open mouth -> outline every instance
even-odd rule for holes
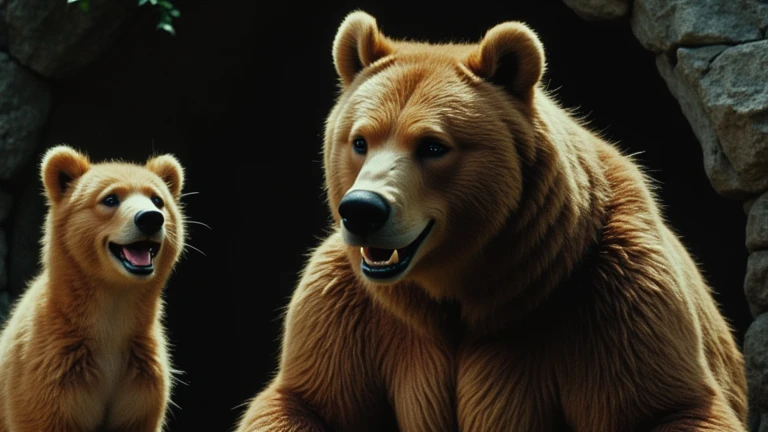
[[[109,248],[112,253],[123,265],[130,273],[137,275],[148,275],[154,272],[153,260],[159,250],[161,245],[159,243],[147,241],[141,241],[125,245],[121,245],[114,243],[109,243]]]
[[[429,223],[416,239],[408,245],[402,248],[396,249],[387,249],[371,247],[361,247],[361,256],[362,254],[361,266],[362,272],[368,277],[372,279],[383,280],[392,279],[403,273],[409,266],[420,246],[429,233],[435,221],[430,221]]]

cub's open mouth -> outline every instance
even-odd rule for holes
[[[123,265],[130,273],[138,275],[149,275],[154,271],[153,260],[159,250],[161,245],[159,243],[147,241],[141,241],[125,245],[121,245],[110,242],[108,247],[112,253]]]
[[[409,266],[413,258],[424,240],[428,235],[435,221],[431,221],[414,241],[404,247],[396,249],[387,249],[372,247],[361,247],[360,251],[362,256],[361,264],[361,268],[364,275],[372,279],[382,280],[393,279],[404,272]]]

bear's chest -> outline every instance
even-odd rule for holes
[[[557,403],[553,361],[549,356],[547,347],[520,341],[500,343],[474,342],[452,347],[446,343],[415,339],[407,342],[405,349],[398,354],[401,360],[407,355],[408,361],[401,361],[397,377],[392,377],[395,411],[400,430],[417,431],[440,430],[451,431],[519,430],[530,431],[552,431],[563,430],[562,415]]]

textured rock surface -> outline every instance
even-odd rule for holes
[[[748,43],[728,48],[714,58],[698,80],[691,80],[691,84],[695,87],[716,129],[723,150],[741,179],[745,182],[765,189],[768,185],[768,104],[768,40],[758,42]],[[686,64],[686,56],[692,50],[680,48],[678,58],[681,64]]]
[[[9,58],[8,54],[0,52],[0,156],[0,179],[8,179],[24,164],[37,146],[41,131],[46,121],[50,108],[51,95],[47,84],[30,72]]]
[[[692,127],[693,132],[702,146],[705,171],[711,183],[717,192],[724,196],[736,198],[756,192],[750,191],[748,186],[743,184],[736,172],[721,149],[717,133],[702,103],[693,88],[688,85],[678,71],[669,62],[665,56],[661,55],[657,57],[657,67],[674,97],[678,100],[683,113]]]
[[[745,335],[744,348],[744,352],[746,359],[746,370],[748,385],[750,392],[750,404],[753,408],[758,410],[763,413],[768,412],[768,314],[762,314],[756,318],[748,330]]]
[[[64,0],[7,0],[6,17],[8,29],[9,51],[19,62],[46,77],[65,76],[81,69],[90,63],[111,43],[127,16],[138,7],[135,0],[90,0],[88,11],[84,10],[79,3],[69,3]]]
[[[630,9],[630,0],[563,0],[566,5],[576,12],[576,14],[586,20],[607,20],[619,18],[627,15]]]
[[[753,202],[748,212],[746,235],[746,245],[749,251],[754,251],[759,249],[768,250],[768,191]]]
[[[753,314],[757,315],[768,311],[768,249],[751,253],[748,258],[747,271],[744,287],[747,300],[750,304]]]
[[[719,45],[691,49],[683,48],[677,50],[677,64],[673,67],[664,55],[657,56],[657,66],[690,123],[702,146],[706,172],[713,186],[721,195],[733,198],[747,198],[768,189],[768,134],[768,89],[764,84],[768,79],[768,40],[731,47]]]
[[[695,46],[717,44],[731,44],[762,39],[766,20],[762,6],[757,0],[725,0],[721,1],[705,0],[634,0],[631,18],[631,26],[636,37],[646,49],[659,53],[681,46]]]

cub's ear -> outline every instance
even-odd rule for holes
[[[59,203],[74,181],[81,177],[90,168],[90,163],[86,155],[66,145],[58,145],[51,148],[47,151],[42,159],[40,174],[49,202],[54,203]]]
[[[466,67],[479,77],[485,80],[502,86],[516,96],[530,103],[532,100],[534,87],[542,77],[545,65],[545,56],[543,46],[536,34],[526,25],[520,22],[507,22],[495,26],[486,33],[476,50],[470,54],[466,61]]]
[[[379,31],[376,21],[372,16],[362,11],[356,11],[347,15],[337,31],[333,44],[333,59],[335,67],[344,87],[350,85],[357,73],[377,60],[386,56],[392,52],[392,47],[389,40]]]
[[[175,200],[179,200],[184,184],[184,171],[180,163],[173,155],[165,154],[149,159],[146,164],[146,168],[160,177],[164,181]]]

